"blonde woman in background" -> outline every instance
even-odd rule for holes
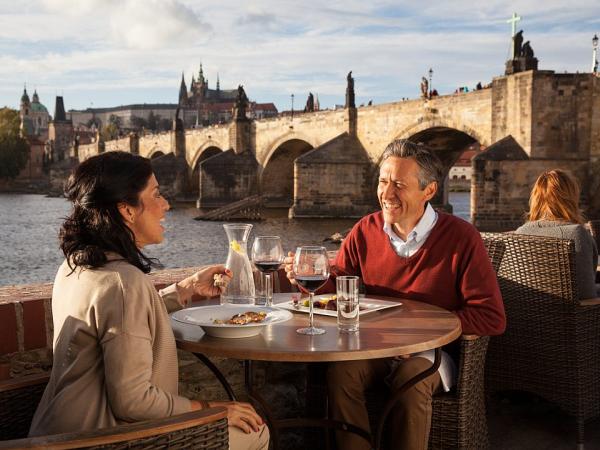
[[[559,169],[543,172],[538,178],[530,195],[528,221],[516,230],[517,234],[546,236],[573,240],[575,244],[577,275],[577,279],[580,299],[598,297],[598,287],[595,283],[596,272],[598,261],[598,251],[596,244],[588,230],[583,226],[584,218],[579,207],[580,188],[576,180],[567,172]]]

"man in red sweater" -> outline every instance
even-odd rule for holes
[[[500,335],[506,327],[504,309],[496,277],[479,232],[472,225],[457,217],[433,210],[429,202],[436,193],[443,176],[442,164],[435,155],[423,146],[404,140],[396,140],[383,152],[377,192],[381,210],[360,220],[344,240],[334,265],[335,275],[357,275],[361,277],[367,293],[407,298],[433,304],[454,312],[460,318],[463,334]],[[328,386],[333,418],[370,430],[364,397],[364,389],[385,380],[392,390],[398,389],[407,381],[430,366],[433,360],[433,350],[401,358],[331,363],[328,372]],[[451,389],[455,381],[456,371],[454,360],[444,351],[438,372],[406,391],[391,417],[394,448],[410,450],[427,449],[431,417],[432,394]],[[353,433],[336,432],[338,448],[346,450],[369,449],[368,442]],[[286,261],[287,276],[293,281],[290,257]],[[335,290],[331,280],[328,289]]]

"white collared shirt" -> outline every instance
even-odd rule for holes
[[[384,223],[383,230],[388,236],[394,249],[399,256],[405,257],[409,257],[415,254],[421,247],[431,232],[437,221],[438,215],[436,211],[432,208],[431,204],[428,203],[423,215],[417,224],[407,236],[406,242],[400,238],[393,230],[392,224]]]
[[[391,224],[384,223],[383,230],[390,238],[390,242],[396,253],[402,257],[409,257],[415,254],[423,245],[437,222],[438,214],[428,202],[428,204],[423,215],[417,224],[407,236],[406,242],[395,233]],[[440,375],[444,389],[447,393],[455,384],[457,371],[455,362],[446,352],[442,352],[442,360],[438,371]],[[411,357],[420,357],[425,358],[433,363],[434,359],[434,350],[430,350],[414,354]]]

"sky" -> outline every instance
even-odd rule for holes
[[[597,0],[487,1],[317,0],[211,0],[0,0],[0,106],[18,107],[25,82],[30,96],[35,88],[52,115],[56,95],[63,95],[66,109],[116,106],[137,103],[176,103],[182,71],[188,84],[201,65],[212,89],[219,74],[221,89],[233,89],[242,83],[250,100],[274,103],[280,111],[290,109],[293,93],[295,109],[302,109],[310,91],[318,97],[322,109],[344,103],[347,72],[353,70],[357,105],[371,100],[376,104],[418,97],[421,78],[432,68],[432,86],[441,94],[452,93],[458,86],[474,87],[480,80],[484,85],[502,74],[510,52],[511,28],[507,21],[514,11],[522,17],[517,29],[524,29],[524,41],[529,40],[542,70],[590,72],[592,61],[592,36],[600,33],[600,4]]]

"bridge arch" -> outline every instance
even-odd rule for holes
[[[163,152],[161,149],[157,148],[153,148],[150,152],[148,156],[149,159],[155,159],[165,155],[168,152]]]
[[[196,167],[198,163],[204,160],[208,157],[204,153],[209,150],[216,148],[220,150],[218,151],[223,151],[223,145],[215,140],[210,139],[201,145],[200,145],[193,154],[190,160],[189,166],[192,168]],[[209,155],[213,157],[213,154]]]
[[[189,187],[191,193],[199,193],[199,186],[200,164],[207,159],[223,152],[218,143],[214,141],[208,141],[199,148],[195,153],[191,167],[190,180]]]
[[[304,133],[293,131],[289,132],[284,134],[275,139],[267,146],[266,145],[267,150],[264,157],[260,162],[262,167],[265,168],[275,152],[284,144],[289,141],[294,140],[300,140],[308,143],[313,149],[320,145],[320,142],[313,136]]]
[[[395,135],[395,139],[409,139],[422,132],[430,129],[439,128],[443,128],[452,129],[463,133],[478,141],[481,145],[488,146],[490,145],[489,139],[484,134],[473,128],[462,123],[459,123],[451,118],[434,118],[432,119],[424,120],[399,130]]]
[[[449,186],[448,175],[451,168],[464,152],[471,150],[479,151],[482,146],[488,145],[486,138],[479,132],[463,124],[459,124],[452,120],[445,120],[440,117],[415,124],[402,130],[397,134],[395,139],[409,139],[416,142],[422,142],[434,151],[443,164],[444,170],[444,180],[432,202],[435,206],[442,206],[451,211],[452,209],[448,199]],[[378,162],[382,161],[380,154]],[[378,182],[374,180],[374,185]]]
[[[270,150],[269,154],[265,161],[259,174],[259,184],[261,192],[264,197],[264,205],[270,207],[291,207],[294,200],[294,161],[299,157],[309,151],[313,150],[315,146],[309,141],[299,138],[297,134],[292,137],[290,136],[286,139],[281,139],[277,141],[278,145]]]

